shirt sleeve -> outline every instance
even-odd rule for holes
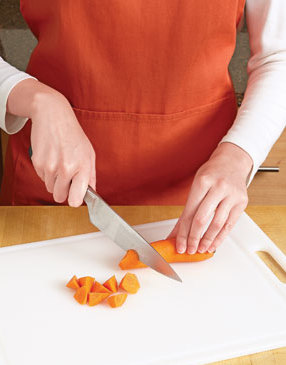
[[[251,157],[253,161],[253,168],[248,183],[250,183],[259,167],[265,159],[270,150],[285,128],[286,122],[286,0],[247,0],[246,5],[246,17],[250,40],[251,56],[248,63],[247,70],[249,75],[245,96],[233,125],[221,142],[230,142],[235,144],[245,150]]]
[[[13,134],[19,131],[25,124],[28,118],[16,116],[8,113],[6,109],[8,96],[11,91],[19,82],[24,80],[28,78],[36,79],[24,72],[20,71],[6,62],[0,57],[0,126],[3,130],[9,134]]]

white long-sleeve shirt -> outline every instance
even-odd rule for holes
[[[221,142],[231,142],[237,145],[246,151],[252,157],[253,163],[253,167],[249,181],[251,181],[259,166],[265,159],[271,148],[282,132],[286,125],[286,0],[246,0],[246,17],[250,42],[251,56],[249,60],[247,69],[249,77],[244,98],[233,125]]]
[[[282,132],[286,124],[286,0],[246,0],[246,17],[250,41],[251,55],[248,65],[248,82],[243,102],[239,110],[233,125],[221,142],[230,142],[239,146],[249,154],[253,161],[253,167],[249,182],[251,181],[259,166],[265,159],[271,148]],[[21,81],[32,76],[18,70],[0,58],[0,127],[10,134],[16,133],[25,125],[27,118],[20,117],[9,114],[6,110],[7,99],[12,88]]]

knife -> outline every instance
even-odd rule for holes
[[[182,282],[179,276],[158,252],[135,230],[125,221],[90,187],[88,187],[84,200],[88,207],[88,210],[91,223],[95,226],[119,246],[126,251],[132,249],[136,251],[139,257],[139,260],[156,271],[172,279]]]

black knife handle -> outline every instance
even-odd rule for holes
[[[32,150],[31,145],[29,148],[28,154],[29,152],[29,157],[32,158],[33,151]]]

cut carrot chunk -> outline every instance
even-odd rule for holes
[[[139,257],[136,251],[134,250],[128,250],[125,255],[122,259],[119,264],[119,266],[122,270],[126,270],[138,268],[142,268],[147,267],[146,265],[139,261]]]
[[[109,293],[110,295],[111,291],[101,284],[99,282],[95,281],[91,290],[91,292],[98,293]]]
[[[103,285],[105,287],[110,290],[110,291],[116,293],[118,289],[118,285],[114,274],[113,276],[106,281]]]
[[[193,262],[202,261],[211,258],[215,253],[199,253],[191,254],[185,253],[181,254],[177,253],[176,249],[175,238],[171,239],[162,240],[151,243],[152,247],[169,263],[182,262]],[[139,257],[136,251],[132,250],[128,250],[122,260],[120,261],[119,266],[122,270],[126,270],[138,268],[143,268],[148,266],[139,261]]]
[[[119,285],[120,288],[126,291],[131,294],[135,294],[139,290],[140,286],[138,279],[136,275],[131,273],[127,273],[122,279]]]
[[[123,305],[123,304],[126,300],[127,296],[127,294],[116,294],[118,295],[109,296],[107,300],[109,305],[113,308],[119,307]]]
[[[66,287],[73,289],[78,289],[80,287],[77,277],[74,275],[66,285]]]
[[[78,303],[82,304],[86,304],[87,303],[88,293],[89,291],[87,286],[83,286],[79,288],[78,288],[75,294],[74,293],[74,298],[76,299]]]
[[[88,294],[88,305],[90,306],[94,306],[98,304],[107,298],[110,294],[111,293],[98,293],[92,292]]]
[[[93,277],[87,276],[85,277],[80,277],[78,281],[80,286],[82,287],[84,286],[88,288],[88,292],[90,291],[93,285],[95,279]]]

